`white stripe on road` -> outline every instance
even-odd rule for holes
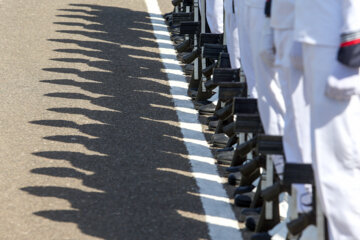
[[[168,78],[171,89],[171,93],[177,113],[183,137],[188,153],[188,157],[192,167],[192,175],[195,179],[199,189],[199,193],[206,217],[206,221],[209,231],[209,235],[212,240],[237,239],[242,239],[237,219],[228,201],[217,201],[213,199],[229,199],[223,187],[221,178],[218,173],[215,161],[203,134],[201,125],[198,120],[198,116],[196,112],[190,114],[182,109],[194,109],[193,104],[187,94],[187,82],[181,67],[178,63],[173,45],[169,45],[170,39],[170,35],[168,31],[164,31],[166,26],[159,8],[157,0],[145,0],[148,10],[159,49],[161,58]],[[201,156],[201,161],[199,161],[199,156]]]

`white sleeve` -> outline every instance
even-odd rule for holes
[[[342,2],[342,12],[343,22],[342,33],[351,33],[360,31],[360,0],[341,0]]]

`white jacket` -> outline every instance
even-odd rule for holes
[[[343,23],[342,30],[341,28],[342,33],[347,33],[356,32],[360,31],[360,1],[358,0],[342,0],[342,13]]]
[[[226,15],[231,13],[232,15],[233,10],[233,6],[232,2],[233,0],[224,0],[224,10]],[[235,1],[237,0],[234,0]],[[234,5],[235,7],[235,4]]]
[[[340,42],[341,29],[343,24],[341,9],[342,7],[341,0],[295,0],[295,21],[294,36],[296,40],[310,44],[316,44],[328,46],[339,46]],[[345,0],[348,1],[360,1],[358,0]]]
[[[347,33],[360,31],[360,0],[354,0],[295,0],[295,39],[306,43],[333,46],[339,46],[341,33]]]
[[[267,0],[245,0],[246,5],[248,5],[250,7],[260,8],[264,8],[265,6],[265,1]],[[233,0],[236,1],[245,1],[243,0]]]
[[[290,29],[294,28],[294,16],[295,0],[272,0],[271,19],[271,27],[275,28],[276,29]]]

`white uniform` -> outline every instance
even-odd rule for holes
[[[250,43],[249,37],[249,33],[246,28],[247,16],[247,9],[244,1],[234,0],[236,22],[238,30],[239,40],[239,44],[241,61],[241,65],[244,72],[246,76],[247,82],[248,91],[248,95],[253,98],[257,98],[257,95],[255,87],[255,74],[252,57],[251,50],[249,47]]]
[[[201,5],[201,1],[205,1],[206,20],[209,26],[211,33],[220,34],[224,33],[224,13],[223,15],[224,9],[224,4],[223,0],[200,0],[200,7]],[[214,89],[216,93],[208,100],[211,101],[216,105],[218,100],[218,88]]]
[[[237,19],[239,33],[240,47],[242,65],[247,78],[248,87],[250,96],[254,97],[254,89],[256,91],[258,107],[263,127],[266,134],[273,135],[282,135],[284,126],[283,117],[285,110],[285,106],[279,85],[277,81],[277,76],[274,70],[273,61],[271,61],[271,55],[267,62],[261,57],[263,48],[262,47],[263,39],[269,39],[268,31],[263,32],[265,24],[270,31],[270,25],[265,16],[264,12],[265,0],[246,0],[245,2],[241,1],[236,1]],[[272,157],[277,173],[283,173],[283,157],[274,155]],[[265,52],[272,52],[272,45]]]
[[[211,33],[222,34],[224,29],[223,24],[224,20],[223,13],[224,9],[223,8],[224,4],[223,0],[206,0],[206,19],[208,23]]]
[[[272,0],[272,6],[271,25],[274,29],[274,40],[276,51],[275,67],[277,68],[280,83],[283,95],[285,100],[286,112],[284,116],[284,127],[283,140],[284,150],[287,162],[294,163],[311,163],[310,127],[310,113],[309,104],[305,101],[303,85],[302,49],[300,43],[294,41],[294,10],[295,0]],[[311,186],[295,185],[298,193],[297,206],[298,212],[305,212],[311,210],[309,206],[311,203]],[[308,196],[306,201],[303,200],[306,195]]]
[[[247,47],[250,47],[255,74],[256,85],[256,89],[258,96],[258,106],[265,133],[271,135],[282,135],[284,126],[283,117],[285,110],[285,105],[277,78],[273,63],[270,64],[266,62],[260,57],[263,45],[262,40],[267,36],[263,36],[264,26],[267,22],[264,12],[265,0],[246,0],[245,5],[247,14],[246,25],[246,30],[248,31],[250,43]],[[268,24],[268,30],[270,27]]]
[[[232,69],[233,68],[240,68],[240,53],[239,40],[238,29],[237,27],[235,14],[233,11],[233,0],[224,0],[225,20],[225,26],[226,42],[230,59]]]
[[[264,0],[245,0],[245,4],[250,7],[253,7],[264,10],[265,2]]]
[[[360,99],[358,95],[353,95],[349,101],[338,101],[325,96],[326,85],[329,78],[356,78],[360,80],[359,69],[349,68],[339,63],[336,58],[342,32],[360,31],[359,0],[296,0],[295,35],[298,40],[302,41],[303,49],[305,80],[305,86],[310,103],[311,119],[311,137],[314,173],[316,178],[317,193],[323,210],[328,220],[330,240],[352,240],[359,239],[360,233],[359,223],[360,219],[360,124]]]

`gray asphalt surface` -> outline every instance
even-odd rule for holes
[[[203,212],[195,182],[190,176],[190,169],[180,131],[176,123],[177,119],[170,97],[169,89],[160,59],[145,4],[142,0],[77,0],[0,0],[0,80],[0,100],[1,104],[0,125],[0,185],[1,239],[27,240],[57,239],[209,239],[206,225],[202,216]],[[170,0],[159,0],[162,10],[166,12],[171,10]]]

